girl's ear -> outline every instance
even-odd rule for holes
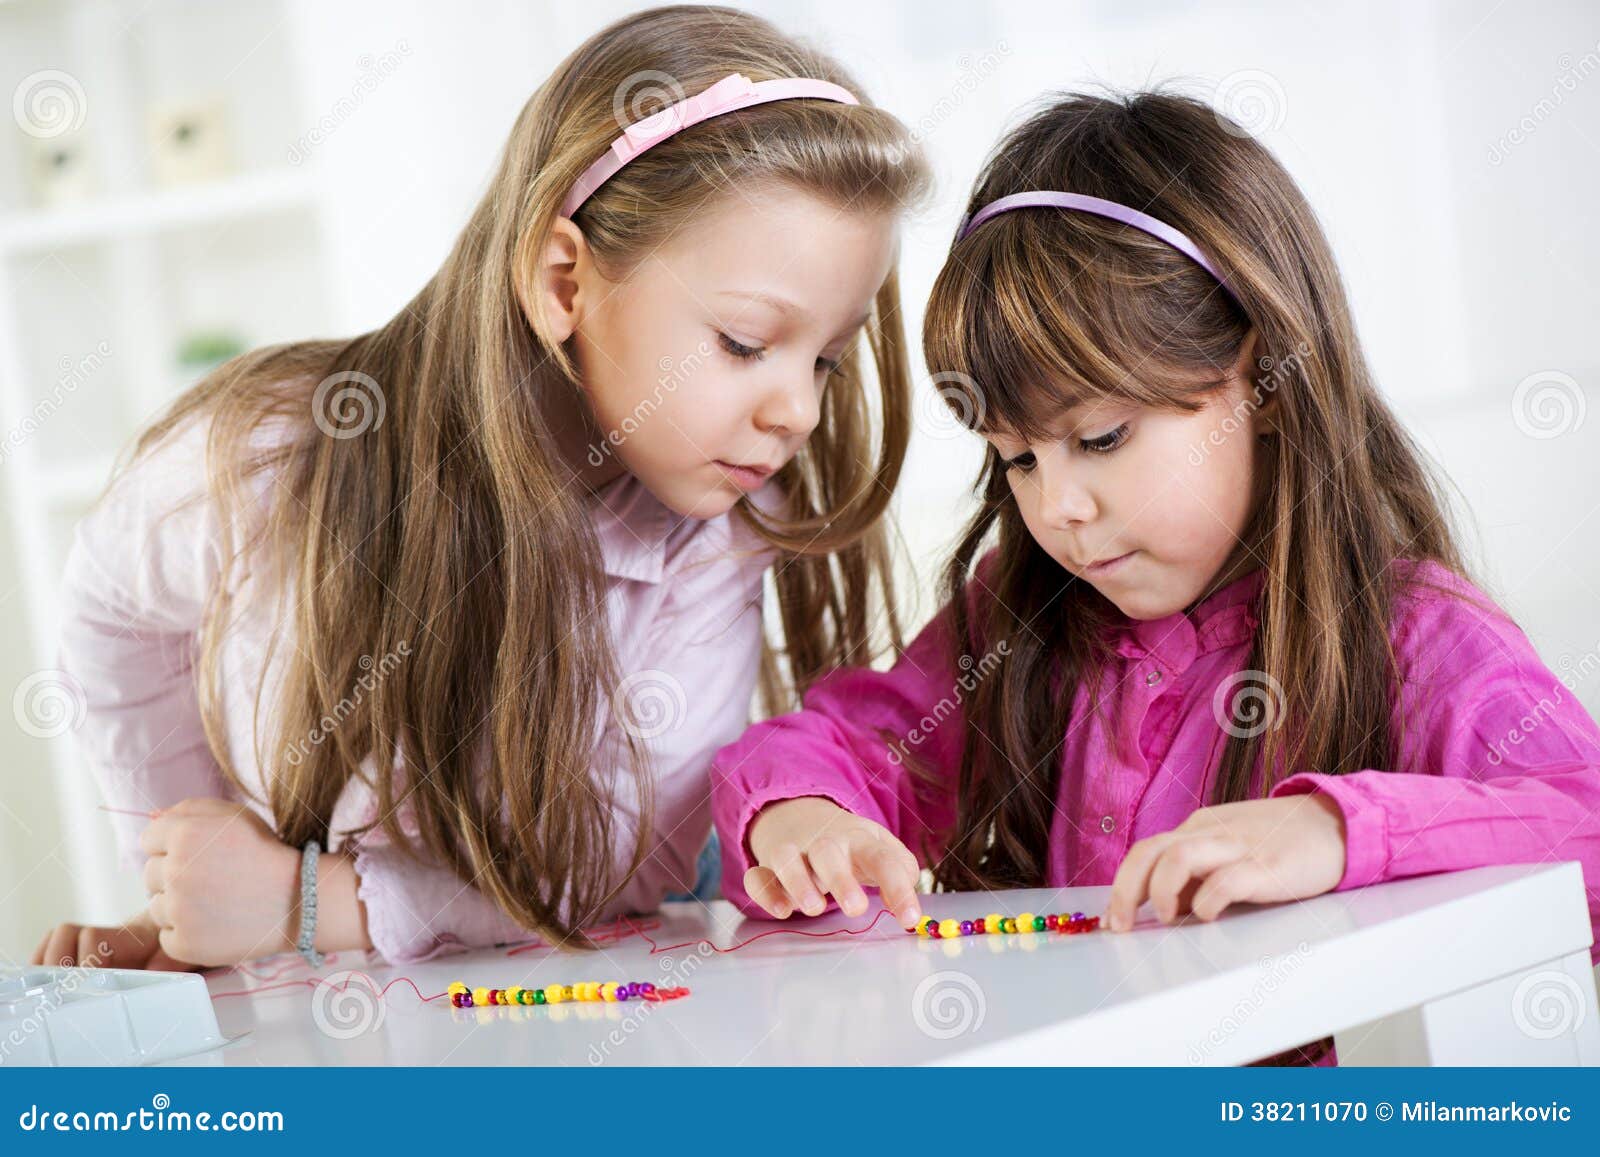
[[[1252,329],[1242,344],[1235,373],[1242,376],[1250,391],[1249,395],[1256,404],[1251,416],[1257,425],[1256,433],[1264,436],[1274,433],[1278,406],[1276,389],[1280,382],[1279,376],[1273,372],[1271,367],[1262,368],[1258,362],[1263,344],[1258,330]]]
[[[536,261],[525,262],[516,286],[519,303],[530,324],[537,330],[537,315],[542,314],[552,339],[558,344],[565,342],[577,329],[585,302],[581,286],[589,263],[589,254],[581,230],[569,219],[560,216],[554,222],[543,252]]]

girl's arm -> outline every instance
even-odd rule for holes
[[[103,498],[75,530],[60,590],[62,618],[56,677],[82,710],[75,738],[112,812],[121,868],[136,873],[145,864],[138,838],[148,820],[138,815],[194,797],[228,798],[233,795],[207,745],[197,696],[195,634],[220,567],[218,514],[205,495],[204,430],[197,426],[186,429],[120,475]]]
[[[1600,890],[1600,730],[1575,696],[1578,679],[1562,680],[1543,664],[1525,635],[1469,587],[1466,600],[1435,595],[1417,599],[1395,642],[1403,674],[1401,764],[1393,769],[1364,770],[1341,776],[1302,772],[1275,787],[1273,797],[1316,791],[1334,800],[1343,814],[1347,833],[1346,865],[1338,890],[1414,875],[1503,863],[1581,860],[1594,910]]]
[[[951,611],[947,606],[916,638],[888,672],[856,667],[835,672],[816,683],[803,699],[802,710],[755,725],[717,754],[712,767],[712,807],[722,847],[724,896],[750,915],[766,914],[745,890],[745,875],[758,862],[750,847],[750,828],[768,805],[801,797],[821,797],[858,816],[880,825],[913,852],[934,854],[954,819],[954,783],[964,743],[964,705],[974,674],[955,670],[950,661]],[[934,782],[920,783],[906,765],[912,758],[927,769]]]

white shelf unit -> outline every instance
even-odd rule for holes
[[[95,176],[92,196],[44,209],[33,206],[21,175],[32,141],[20,122],[4,126],[16,153],[0,163],[0,463],[16,550],[15,562],[32,651],[25,669],[38,672],[55,666],[59,619],[55,591],[75,523],[104,488],[115,456],[142,425],[201,372],[179,366],[178,345],[189,334],[222,330],[236,334],[245,348],[339,331],[328,238],[332,214],[316,156],[305,164],[292,145],[307,128],[308,80],[297,57],[294,14],[288,1],[243,6],[172,0],[129,6],[106,0],[24,1],[0,6],[0,82],[8,95],[46,69],[65,73],[81,87],[84,116],[79,135]],[[71,867],[72,919],[106,923],[127,918],[145,899],[138,881],[119,877],[111,827],[70,732],[48,742],[64,845],[58,856]],[[226,176],[164,188],[156,181],[145,118],[160,103],[220,100],[231,147]]]

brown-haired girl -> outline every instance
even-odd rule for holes
[[[189,391],[139,439],[132,460],[79,531],[67,570],[62,667],[84,692],[84,746],[117,817],[124,865],[143,870],[149,909],[120,929],[63,925],[45,936],[35,960],[92,962],[129,967],[227,964],[296,947],[306,954],[373,946],[393,961],[530,936],[583,945],[582,928],[694,886],[696,858],[710,831],[707,760],[746,724],[754,686],[806,688],[820,673],[869,652],[888,567],[880,520],[905,454],[909,385],[894,271],[898,215],[928,181],[907,129],[868,101],[838,64],[745,12],[687,5],[642,12],[601,31],[565,60],[524,106],[490,185],[438,274],[386,325],[350,340],[296,342],[243,355]],[[763,662],[762,576],[774,564],[785,663]]]
[[[1043,107],[1003,139],[979,180],[925,316],[926,359],[989,445],[977,512],[948,565],[946,607],[889,671],[843,670],[811,688],[802,711],[755,726],[713,761],[713,808],[723,846],[725,892],[755,913],[822,912],[828,893],[851,915],[865,910],[869,884],[909,929],[920,919],[914,887],[922,867],[946,890],[1111,884],[1106,924],[1126,931],[1147,899],[1159,920],[1212,919],[1236,901],[1285,901],[1415,874],[1509,862],[1579,859],[1600,906],[1600,730],[1505,614],[1468,582],[1434,485],[1368,372],[1329,245],[1300,191],[1265,148],[1200,102],[1141,92],[1121,99],[1072,95]]]

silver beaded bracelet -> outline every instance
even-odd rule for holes
[[[312,968],[319,968],[323,963],[323,956],[314,948],[317,910],[317,864],[321,849],[318,840],[312,839],[305,844],[302,850],[300,882],[301,886],[300,918],[297,950]]]

